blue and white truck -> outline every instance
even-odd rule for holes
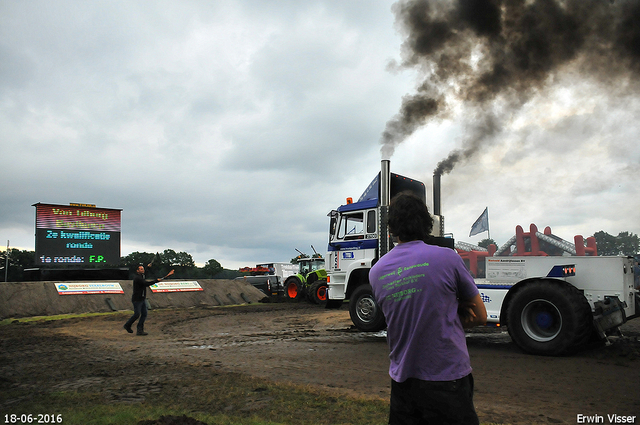
[[[486,306],[489,324],[506,326],[512,339],[521,349],[532,354],[561,355],[596,337],[604,339],[617,331],[620,325],[640,314],[638,290],[634,288],[633,258],[621,256],[527,256],[509,255],[484,258],[485,278],[475,280]],[[374,300],[368,277],[369,270],[376,261],[390,249],[391,242],[386,224],[389,201],[397,192],[410,191],[427,202],[424,183],[390,172],[389,161],[383,159],[380,172],[356,203],[347,198],[347,203],[330,212],[330,224],[328,250],[326,258],[327,282],[327,308],[336,308],[348,299],[350,316],[355,326],[362,331],[377,331],[385,329],[386,325],[382,312]],[[454,248],[454,239],[444,237],[444,220],[440,213],[439,184],[434,189],[434,224],[433,239],[427,242]]]

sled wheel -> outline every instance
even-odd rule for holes
[[[515,293],[508,307],[507,317],[508,321],[507,328],[512,339],[521,349],[532,354],[549,355],[558,355],[563,354],[583,343],[591,332],[593,319],[589,305],[586,299],[576,288],[563,282],[559,282],[543,280],[529,283]]]

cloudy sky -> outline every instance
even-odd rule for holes
[[[200,266],[212,258],[231,269],[268,261],[290,261],[298,249],[310,253],[311,245],[324,254],[327,246],[328,212],[343,203],[346,197],[358,198],[380,168],[381,139],[386,123],[398,113],[403,98],[422,83],[424,68],[407,66],[402,47],[407,33],[396,20],[392,1],[113,1],[5,1],[0,2],[0,245],[34,250],[35,203],[67,204],[75,202],[122,209],[122,256],[135,251],[187,251]],[[488,206],[491,237],[501,244],[514,234],[516,225],[550,227],[556,235],[572,241],[575,234],[589,236],[598,231],[640,233],[640,151],[638,142],[640,109],[635,83],[583,78],[579,66],[566,66],[509,115],[500,132],[488,140],[474,157],[462,162],[441,179],[446,230],[459,240],[477,244],[487,233],[468,238],[470,226]],[[433,169],[453,150],[461,147],[469,130],[469,111],[463,101],[451,101],[451,113],[425,124],[396,146],[390,159],[392,171],[426,182],[430,199]]]

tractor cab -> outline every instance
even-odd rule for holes
[[[322,258],[302,258],[298,259],[299,269],[299,273],[305,277],[309,275],[309,273],[319,270],[324,269],[325,265],[325,260]]]

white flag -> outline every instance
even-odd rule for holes
[[[484,211],[473,224],[469,235],[470,237],[485,231],[489,231],[488,214],[488,207],[486,207]]]

